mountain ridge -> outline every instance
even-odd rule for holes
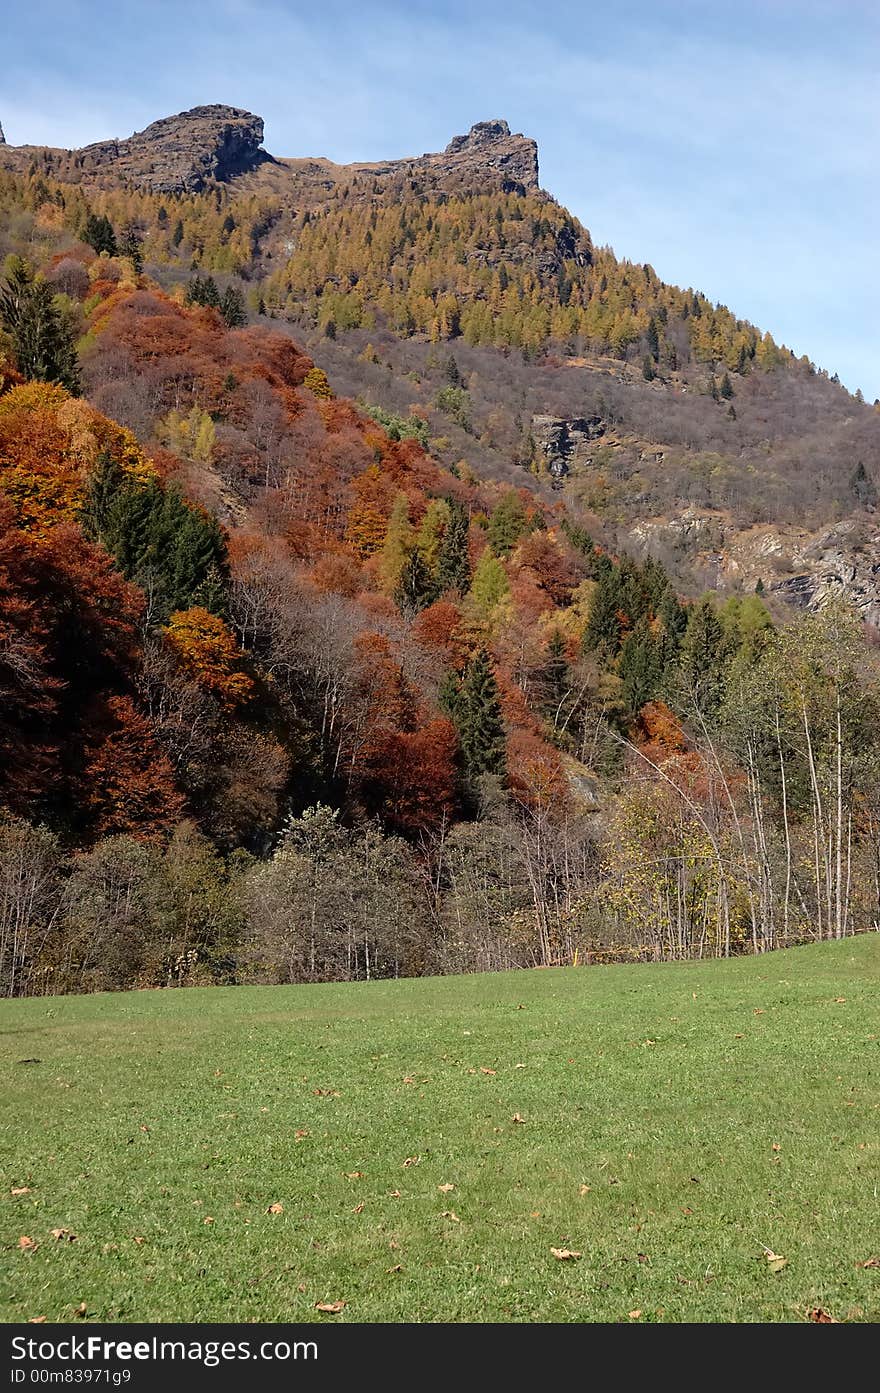
[[[430,185],[495,182],[502,191],[538,189],[538,156],[536,142],[521,134],[512,134],[505,119],[477,121],[466,134],[454,136],[443,151],[384,161],[338,165],[322,157],[274,157],[263,149],[264,119],[242,108],[211,103],[158,119],[130,137],[106,139],[71,149],[27,145],[11,146],[0,136],[3,165],[19,169],[42,154],[45,172],[86,182],[114,174],[135,187],[158,193],[199,193],[212,181],[228,184],[268,163],[287,169],[295,181],[303,166],[344,171],[347,176],[370,175],[375,179],[422,176]]]

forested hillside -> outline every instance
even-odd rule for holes
[[[633,526],[641,518],[675,524],[686,499],[753,523],[793,510],[871,521],[878,414],[729,312],[612,257],[530,181],[528,153],[496,123],[411,166],[325,179],[321,204],[308,207],[318,175],[260,161],[192,191],[147,189],[132,178],[141,145],[122,151],[127,177],[114,185],[100,159],[27,156],[0,183],[0,805],[0,989],[8,994],[241,980],[301,981],[491,968],[609,956],[718,956],[872,927],[880,899],[878,675],[873,646],[845,600],[795,618],[771,596],[772,577],[701,595],[701,558]],[[461,182],[487,147],[499,161],[498,187],[474,193]]]

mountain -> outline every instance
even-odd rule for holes
[[[880,624],[880,560],[874,511],[880,464],[880,416],[828,375],[697,291],[665,285],[650,267],[618,260],[539,186],[537,145],[501,120],[481,121],[437,154],[341,166],[322,158],[279,158],[263,151],[263,120],[236,107],[206,105],[154,123],[135,135],[70,151],[0,145],[0,168],[60,182],[69,222],[82,229],[88,208],[137,225],[146,261],[161,283],[172,286],[194,270],[239,279],[252,307],[288,324],[344,391],[377,407],[425,420],[439,458],[449,465],[464,456],[481,477],[526,483],[540,493],[558,493],[615,544],[663,556],[686,586],[752,587],[757,583],[795,605],[817,606],[829,592],[848,593],[871,622]]]
[[[336,165],[325,159],[275,159],[263,150],[264,120],[250,112],[224,105],[205,105],[157,121],[128,138],[101,141],[73,150],[5,145],[0,159],[4,167],[22,172],[37,160],[42,171],[63,180],[94,185],[122,183],[154,193],[199,193],[212,181],[231,183],[269,163],[282,177],[286,197],[301,203],[341,183],[367,176],[373,185],[408,180],[424,188],[445,189],[486,186],[519,193],[539,187],[536,143],[521,135],[512,135],[505,120],[483,121],[473,126],[467,135],[455,137],[443,153],[371,164]]]
[[[539,185],[536,146],[500,120],[482,121],[435,154],[349,166],[266,154],[261,119],[235,107],[197,107],[132,136],[70,151],[0,145],[0,899],[0,991],[18,992],[229,980],[314,980],[569,962],[576,954],[652,958],[753,951],[876,924],[880,815],[880,682],[873,641],[840,599],[880,623],[879,414],[814,365],[697,290],[665,284],[652,268],[618,259]]]

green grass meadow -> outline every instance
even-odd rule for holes
[[[805,1321],[817,1307],[839,1320],[877,1321],[880,1309],[880,935],[746,959],[686,965],[596,967],[350,985],[161,991],[5,1002],[0,1008],[2,1119],[0,1163],[4,1308],[6,1320],[90,1318],[99,1321],[664,1321]],[[315,1307],[340,1300],[346,1303],[336,1316]]]

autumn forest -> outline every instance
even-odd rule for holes
[[[763,581],[718,588],[683,553],[622,541],[620,520],[644,509],[646,394],[671,383],[667,447],[646,487],[673,513],[699,474],[728,507],[750,488],[770,516],[798,475],[801,512],[872,510],[876,414],[804,360],[696,292],[664,285],[651,269],[616,260],[543,193],[510,187],[442,193],[359,178],[294,207],[256,176],[172,194],[87,179],[83,170],[35,158],[27,171],[0,171],[0,816],[0,993],[13,996],[157,986],[350,980],[594,961],[726,957],[876,928],[880,911],[880,681],[875,632],[841,595],[820,606],[787,607]],[[609,376],[608,394],[592,414],[616,428],[585,474],[558,487],[535,440],[529,391],[561,362]],[[823,419],[834,439],[815,470],[790,443]]]

